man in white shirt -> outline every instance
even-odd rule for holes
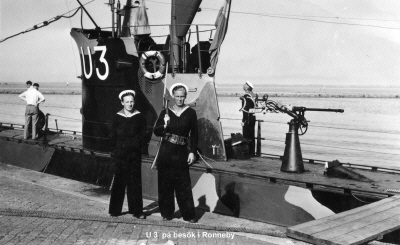
[[[27,102],[26,110],[25,115],[24,139],[27,139],[29,135],[29,131],[28,128],[30,123],[32,122],[32,139],[36,139],[37,138],[36,131],[36,126],[38,119],[38,106],[39,104],[44,102],[45,100],[44,96],[37,90],[32,87],[31,86],[28,90],[19,95],[19,98]],[[29,80],[27,83],[27,87],[29,85],[28,84]]]

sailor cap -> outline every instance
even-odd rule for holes
[[[132,93],[135,97],[135,93],[136,94],[134,90],[126,90],[122,91],[119,95],[119,99],[122,100],[122,96],[128,93]]]
[[[246,82],[246,83],[249,87],[254,88],[254,86],[251,82],[247,81]]]
[[[185,84],[181,83],[177,83],[173,84],[170,88],[170,92],[172,97],[174,97],[173,93],[173,89],[176,87],[181,86],[185,88],[187,94],[189,91],[189,90],[187,86]]]

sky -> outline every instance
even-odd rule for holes
[[[239,84],[248,80],[255,84],[283,84],[360,85],[376,85],[397,86],[400,78],[400,1],[395,0],[232,0],[230,20],[227,34],[223,44],[216,72],[216,84]],[[0,82],[23,82],[30,80],[41,83],[52,83],[81,82],[77,78],[81,73],[78,49],[70,34],[71,27],[80,27],[80,13],[70,19],[62,19],[44,28],[15,37],[0,44]],[[18,33],[44,21],[78,7],[76,0],[0,0],[0,39]],[[150,25],[168,24],[170,20],[170,0],[146,0]],[[195,24],[214,24],[223,0],[203,0],[201,10],[194,19]],[[96,0],[85,6],[99,26],[108,28],[111,24],[110,9],[104,3],[108,0]],[[152,27],[152,35],[167,35],[167,27]],[[83,21],[83,28],[93,28],[93,25],[85,15]],[[204,33],[200,38],[208,39],[209,33]],[[164,42],[165,38],[155,38],[156,42]],[[209,29],[213,26],[204,26],[199,29]],[[84,4],[90,0],[80,0]],[[126,0],[120,2],[125,5]]]

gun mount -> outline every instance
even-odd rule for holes
[[[275,101],[267,99],[269,95],[265,94],[261,97],[256,94],[254,98],[254,109],[252,108],[245,111],[246,104],[246,100],[243,96],[239,98],[243,101],[243,105],[240,111],[244,111],[249,113],[264,113],[270,112],[277,113],[281,112],[287,114],[293,118],[288,122],[289,126],[289,130],[286,134],[285,147],[281,170],[284,172],[301,173],[305,171],[303,161],[300,144],[299,135],[304,135],[307,131],[309,122],[305,117],[305,111],[329,112],[344,113],[343,109],[312,108],[300,106],[287,106]],[[261,147],[260,143],[259,147]]]
[[[334,109],[316,108],[296,107],[292,107],[291,110],[284,106],[280,108],[281,111],[286,113],[294,118],[289,122],[289,130],[286,136],[285,145],[285,149],[282,163],[281,167],[281,171],[286,172],[301,173],[305,171],[304,166],[301,150],[300,144],[299,135],[303,135],[307,132],[308,126],[308,122],[304,115],[306,111],[331,112],[337,112],[342,113],[345,111],[342,109]],[[300,128],[301,134],[298,133]]]

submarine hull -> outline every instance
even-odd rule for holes
[[[371,195],[367,189],[350,192],[345,187],[337,188],[332,184],[336,180],[321,176],[321,184],[317,186],[307,181],[308,175],[300,182],[298,176],[282,173],[278,174],[281,161],[279,158],[271,158],[261,157],[248,160],[234,160],[209,162],[213,167],[212,171],[199,161],[190,168],[192,188],[195,204],[199,211],[213,212],[282,226],[291,226],[327,216],[336,213],[349,210],[365,204],[354,198],[354,194],[364,202],[373,202],[389,196],[387,195]],[[9,150],[0,153],[0,162],[30,169],[84,182],[98,185],[100,189],[108,189],[113,178],[112,167],[112,160],[109,155],[85,149],[82,145],[82,138],[78,135],[66,135],[54,132],[48,136],[50,143],[46,148],[41,143],[20,140],[24,131],[3,127],[0,133],[0,148]],[[157,185],[157,170],[150,168],[154,158],[147,155],[142,155],[142,185],[144,198],[156,201],[158,196]],[[22,152],[30,148],[30,153],[35,154],[35,159]],[[320,168],[316,166],[306,164],[307,169]],[[21,136],[7,139],[6,134]],[[255,167],[251,170],[247,169],[250,165]],[[393,178],[393,174],[386,174],[390,177]],[[270,166],[267,172],[265,166]],[[329,188],[323,187],[330,184]],[[349,186],[354,183],[349,182]]]

